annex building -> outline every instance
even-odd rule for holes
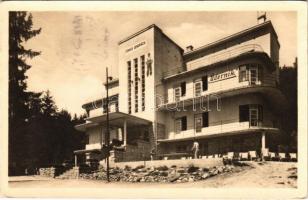
[[[196,48],[189,46],[184,50],[165,34],[160,28],[153,24],[129,36],[118,43],[118,67],[119,75],[117,79],[113,79],[108,85],[109,97],[110,140],[118,141],[125,151],[112,150],[111,157],[116,162],[146,160],[150,159],[150,152],[155,153],[155,159],[179,159],[189,156],[194,139],[199,142],[201,158],[218,157],[229,152],[237,153],[242,152],[255,151],[259,155],[264,151],[277,151],[276,141],[280,131],[280,124],[281,110],[284,105],[284,97],[278,88],[279,80],[279,51],[280,45],[271,21],[267,21],[206,45]],[[87,158],[101,160],[105,158],[101,150],[106,140],[106,98],[90,101],[82,106],[87,113],[86,123],[78,125],[75,128],[88,134],[88,143],[85,149],[75,151],[76,154],[86,154]]]

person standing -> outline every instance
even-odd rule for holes
[[[193,145],[192,150],[194,153],[194,159],[197,159],[198,158],[199,148],[199,144],[194,138],[194,142]]]

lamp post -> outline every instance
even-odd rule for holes
[[[112,77],[109,77],[108,74],[108,66],[106,69],[106,110],[107,108],[106,113],[106,129],[107,129],[105,138],[107,151],[107,181],[110,182],[109,175],[109,163],[110,147],[110,140],[109,123],[109,96],[108,92],[109,88],[109,79],[112,79]]]

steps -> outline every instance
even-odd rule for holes
[[[65,171],[65,172],[60,175],[54,178],[61,179],[74,179],[78,178],[79,173],[79,169],[75,167],[74,167],[72,168],[71,168]]]

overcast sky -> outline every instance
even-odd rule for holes
[[[105,66],[109,67],[112,75],[116,78],[118,74],[117,65],[117,42],[133,33],[154,23],[160,27],[167,35],[183,48],[191,44],[196,48],[257,24],[257,12],[32,12],[34,28],[42,27],[42,33],[27,42],[26,47],[43,52],[40,56],[28,61],[33,66],[27,73],[28,77],[28,90],[35,91],[41,91],[49,89],[54,98],[59,109],[65,108],[70,112],[80,114],[84,112],[80,105],[102,96],[103,84],[105,77]],[[280,43],[280,65],[292,65],[297,54],[297,17],[295,12],[267,12],[267,18],[272,21]]]

